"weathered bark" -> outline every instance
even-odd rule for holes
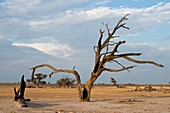
[[[91,94],[91,90],[94,82],[94,78],[89,79],[86,83],[84,89],[83,87],[83,91],[82,94],[83,92],[82,96],[83,94],[81,101],[86,101],[84,102],[89,101],[90,101]],[[96,77],[96,79],[97,79],[97,78]]]
[[[28,107],[28,105],[24,102],[28,101],[32,101],[29,99],[25,99],[24,96],[26,84],[24,80],[24,74],[21,79],[21,84],[19,89],[17,91],[15,87],[14,88],[14,92],[15,96],[14,97],[14,101],[16,101],[20,103],[21,105],[21,107]]]
[[[120,45],[125,44],[126,41],[117,41],[119,42],[113,41],[114,39],[120,37],[115,35],[116,31],[120,29],[121,28],[129,29],[124,22],[124,21],[128,20],[127,16],[130,14],[127,14],[119,20],[116,26],[111,30],[109,28],[108,23],[106,24],[103,23],[104,27],[105,26],[107,33],[107,37],[104,39],[105,34],[104,36],[105,31],[102,31],[100,28],[100,36],[98,41],[97,46],[94,46],[95,58],[95,62],[93,70],[91,73],[91,77],[90,78],[86,83],[83,89],[81,87],[81,82],[80,77],[77,71],[73,70],[57,69],[48,64],[44,64],[36,66],[32,68],[31,67],[32,73],[32,80],[34,80],[34,76],[35,70],[36,68],[47,67],[51,69],[53,73],[49,74],[50,78],[52,74],[55,73],[61,72],[70,73],[74,74],[76,78],[78,87],[80,101],[90,101],[91,88],[96,80],[104,71],[113,72],[119,72],[125,70],[129,71],[130,73],[129,69],[136,67],[136,65],[130,66],[125,66],[116,60],[121,58],[134,63],[141,64],[152,64],[159,67],[163,67],[163,65],[157,63],[152,61],[142,61],[136,60],[129,57],[138,56],[139,56],[143,53],[119,53],[118,49]],[[119,69],[115,69],[107,67],[106,66],[107,63],[115,63],[120,66],[123,67]],[[105,41],[102,41],[103,40]]]

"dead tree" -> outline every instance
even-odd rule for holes
[[[113,78],[109,78],[111,79],[111,83],[113,83],[113,85],[116,85],[117,81]]]
[[[21,105],[21,107],[28,107],[28,105],[24,102],[28,101],[32,101],[29,99],[25,99],[24,96],[26,84],[24,80],[24,74],[21,79],[21,84],[19,89],[17,91],[15,87],[14,88],[14,92],[15,96],[14,97],[14,101],[16,101],[20,103]]]
[[[106,71],[111,72],[117,72],[125,70],[129,71],[129,69],[136,67],[136,65],[130,66],[125,66],[116,60],[121,58],[134,63],[141,64],[152,64],[156,66],[163,67],[163,65],[156,63],[152,61],[140,61],[133,58],[131,57],[135,56],[139,56],[143,53],[119,53],[118,49],[120,45],[124,44],[127,41],[123,40],[117,42],[113,40],[117,38],[120,36],[115,35],[117,30],[121,29],[119,28],[129,29],[126,25],[125,21],[129,19],[126,17],[130,14],[127,14],[120,19],[117,24],[113,29],[109,29],[108,23],[106,24],[102,23],[105,27],[106,31],[103,31],[101,29],[99,30],[100,34],[98,42],[96,46],[94,46],[95,59],[95,63],[94,68],[91,73],[91,76],[87,82],[86,82],[84,87],[82,89],[81,85],[81,81],[80,76],[76,70],[74,68],[70,70],[64,69],[57,69],[52,66],[48,64],[44,64],[36,66],[31,68],[32,72],[32,80],[34,79],[34,75],[35,71],[37,68],[46,67],[50,68],[52,71],[52,73],[48,76],[50,76],[54,73],[64,72],[67,73],[71,73],[75,75],[77,81],[79,94],[80,101],[90,101],[91,88],[96,80],[102,73]],[[122,67],[119,69],[115,69],[106,67],[107,62],[108,63],[114,63],[120,66]],[[106,32],[107,34],[107,35],[104,39],[104,33]]]

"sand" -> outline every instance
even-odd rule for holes
[[[29,98],[33,101],[27,103],[28,107],[26,108],[21,107],[19,103],[13,101],[13,85],[0,85],[0,113],[170,113],[170,93],[166,93],[154,91],[155,92],[130,92],[128,91],[134,89],[134,87],[121,88],[111,87],[94,87],[92,90],[91,102],[79,102],[77,89],[75,88],[52,88],[49,86],[45,86],[42,88],[26,88],[25,94],[25,98]]]

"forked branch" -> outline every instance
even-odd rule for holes
[[[115,38],[114,37],[113,35],[117,32],[116,31],[121,28],[130,29],[124,25],[127,23],[121,23],[124,22],[124,21],[129,19],[126,17],[130,14],[126,14],[125,16],[120,19],[116,26],[113,30],[111,34],[110,31],[108,27],[108,24],[105,25],[107,30],[108,30],[108,38],[103,42],[102,47],[103,49],[105,47],[108,42],[109,42],[111,38]]]
[[[126,43],[126,41],[125,40],[117,42],[115,42],[112,40],[110,40],[115,38],[115,36],[114,36],[117,30],[121,28],[129,29],[126,25],[125,27],[126,23],[124,21],[128,20],[127,16],[130,14],[127,14],[121,18],[113,29],[114,30],[110,30],[109,27],[108,22],[107,24],[101,23],[104,25],[106,30],[108,34],[107,38],[103,41],[103,43],[102,44],[101,39],[103,39],[103,35],[104,37],[102,30],[100,30],[100,37],[98,41],[98,46],[94,46],[97,48],[99,48],[100,51],[96,51],[95,64],[95,66],[93,72],[96,73],[98,69],[99,71],[101,70],[100,68],[104,67],[105,64],[109,62],[109,63],[113,61],[122,67],[122,69],[115,70],[110,68],[104,68],[105,71],[117,72],[120,71],[127,70],[130,72],[128,69],[135,67],[136,66],[132,66],[126,67],[124,66],[120,63],[116,61],[116,59],[121,58],[123,58],[129,61],[140,64],[146,64],[144,63],[150,64],[157,65],[155,66],[163,67],[163,65],[156,63],[152,61],[140,61],[130,58],[130,56],[139,56],[143,53],[119,53],[118,49],[120,45]],[[106,49],[106,51],[104,53],[102,50],[102,49]],[[101,50],[103,53],[100,53]],[[111,31],[113,32],[110,32]]]

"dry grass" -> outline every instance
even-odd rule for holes
[[[6,111],[4,110],[8,110],[7,112],[21,113],[30,112],[35,112],[39,113],[44,112],[54,113],[59,111],[65,113],[72,111],[73,112],[108,112],[108,113],[113,111],[118,113],[121,112],[127,112],[130,110],[134,112],[152,112],[152,110],[157,109],[158,106],[159,108],[160,109],[156,111],[159,112],[162,110],[165,112],[170,112],[170,104],[168,100],[169,99],[170,101],[170,93],[156,92],[157,91],[151,92],[130,92],[130,90],[134,90],[136,86],[127,86],[127,88],[117,88],[114,86],[96,86],[92,89],[92,93],[91,98],[92,102],[88,103],[83,103],[79,102],[78,96],[78,92],[76,88],[55,88],[51,86],[47,85],[48,86],[43,86],[43,88],[26,88],[25,95],[26,98],[29,98],[33,100],[29,103],[29,108],[21,108],[16,106],[16,103],[13,102],[13,98],[14,94],[13,89],[14,84],[0,84],[0,113]],[[6,103],[7,104],[12,107],[7,109],[6,108]],[[162,86],[157,86],[153,87],[158,89]],[[164,88],[170,89],[170,87],[168,86],[164,86]],[[134,105],[135,106],[139,109],[138,110],[134,109]],[[149,110],[147,106],[150,106],[150,110]],[[15,86],[18,87],[20,86]]]
[[[92,96],[91,94],[92,99],[107,98],[113,98],[130,97],[163,97],[170,96],[168,93],[150,92],[130,92],[130,90],[134,90],[135,88],[135,86],[129,86],[126,88],[117,88],[114,86],[108,86],[104,87],[97,86],[92,89]],[[56,88],[49,85],[45,86],[42,87],[44,88],[26,88],[25,95],[25,97],[32,98],[45,98],[49,99],[66,98],[64,99],[71,98],[78,98],[78,92],[77,88]],[[4,85],[0,84],[0,98],[13,98],[14,95],[13,88],[15,85],[17,88],[20,86],[11,84],[7,85]],[[153,88],[159,89],[162,86],[157,86]],[[170,89],[170,87],[166,86],[164,88]],[[143,88],[142,86],[141,88]]]

